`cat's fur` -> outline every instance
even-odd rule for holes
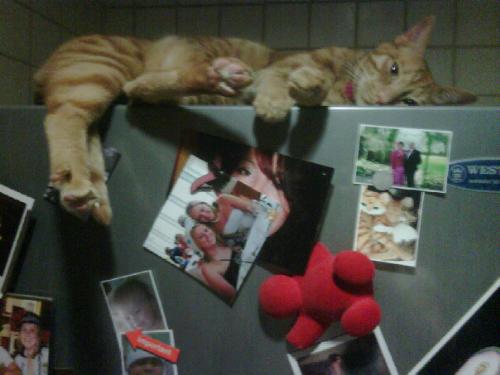
[[[111,210],[104,178],[104,166],[98,133],[91,125],[100,117],[114,99],[123,91],[132,99],[152,103],[174,101],[184,104],[231,104],[252,102],[258,116],[267,121],[278,121],[284,119],[292,105],[371,104],[395,104],[411,99],[420,104],[458,104],[473,101],[475,96],[459,89],[439,87],[433,80],[422,57],[435,19],[430,16],[391,43],[384,43],[372,52],[363,52],[334,47],[284,56],[257,43],[233,38],[192,38],[168,37],[155,42],[130,38],[94,35],[77,38],[61,45],[35,75],[35,81],[47,107],[45,126],[49,149],[51,182],[61,193],[61,204],[70,212],[80,216],[90,213],[99,222],[107,224],[111,221]],[[395,63],[399,64],[397,74],[390,72]]]
[[[258,116],[269,122],[284,120],[291,107],[296,104],[304,106],[347,104],[366,105],[392,105],[397,104],[426,105],[463,104],[475,101],[475,96],[465,91],[451,87],[442,87],[435,83],[424,59],[424,54],[434,23],[434,17],[430,16],[424,19],[405,33],[395,38],[393,42],[383,43],[371,52],[357,51],[345,48],[332,47],[320,49],[308,53],[296,54],[280,60],[259,72],[252,88],[255,93],[254,106]]]
[[[187,103],[208,102],[224,103],[225,99],[221,95],[234,96],[242,86],[250,84],[252,71],[257,70],[268,64],[272,56],[272,50],[253,42],[234,38],[192,38],[168,37],[155,42],[130,38],[93,35],[76,38],[60,46],[36,74],[35,79],[47,108],[47,114],[44,124],[48,141],[50,161],[50,178],[53,185],[60,190],[61,204],[70,212],[78,216],[90,213],[98,222],[109,224],[112,215],[107,192],[100,139],[96,130],[91,125],[100,117],[110,104],[123,90],[130,98],[152,103],[171,100],[184,96]],[[221,94],[212,96],[192,96],[198,94]]]
[[[364,187],[360,204],[360,213],[357,231],[357,239],[356,244],[357,250],[365,254],[375,260],[414,260],[414,244],[418,237],[418,233],[410,224],[414,223],[417,219],[412,210],[414,204],[412,198],[406,197],[400,200],[393,199],[389,193],[372,191]]]

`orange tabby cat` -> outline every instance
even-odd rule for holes
[[[374,51],[367,52],[335,47],[325,48],[306,53],[296,54],[280,60],[259,72],[252,87],[255,97],[253,103],[258,117],[270,122],[283,120],[287,115],[291,107],[295,104],[306,106],[343,104],[370,105],[374,104],[383,105],[404,103],[410,105],[424,105],[463,104],[475,101],[475,96],[460,89],[449,87],[442,87],[435,83],[424,59],[424,52],[430,36],[435,18],[431,16],[424,19],[404,34],[399,36],[392,42],[380,44]]]
[[[44,123],[49,147],[51,183],[60,191],[61,203],[66,210],[78,216],[83,216],[90,213],[98,222],[109,224],[112,215],[106,185],[100,137],[92,125],[123,90],[130,98],[152,103],[174,99],[186,94],[186,101],[214,101],[208,96],[192,97],[197,94],[217,94],[234,97],[242,87],[250,84],[252,71],[259,69],[269,63],[272,53],[270,49],[253,42],[232,38],[190,38],[168,37],[155,42],[130,38],[94,35],[77,38],[66,43],[57,49],[34,77],[47,108],[47,115]],[[225,102],[218,95],[217,102]]]

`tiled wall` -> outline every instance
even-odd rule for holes
[[[302,50],[334,44],[347,47],[370,48],[382,40],[389,40],[427,14],[437,15],[437,24],[426,56],[438,83],[461,86],[478,94],[482,105],[500,105],[498,64],[500,47],[499,39],[500,3],[496,0],[394,0],[374,1],[236,0],[0,0],[0,86],[0,104],[17,104],[30,103],[32,95],[30,77],[33,71],[57,44],[73,35],[96,32],[154,38],[171,33],[188,34],[204,34],[243,37],[262,42],[281,50]]]

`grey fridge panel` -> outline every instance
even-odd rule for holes
[[[42,199],[48,176],[48,161],[42,124],[45,108],[29,107],[0,107],[0,182],[36,199],[32,229],[12,283],[12,291],[52,296],[55,300],[54,365],[74,368],[78,374],[117,374],[121,373],[117,342],[99,284],[101,280],[149,269],[154,273],[168,324],[174,330],[176,343],[181,350],[179,375],[207,374],[282,375],[293,374],[285,354],[290,350],[283,339],[292,321],[274,321],[260,312],[257,299],[258,286],[271,274],[261,266],[253,268],[234,305],[230,307],[190,278],[143,249],[142,245],[159,210],[165,200],[182,130],[189,128],[259,147],[270,148],[291,156],[333,167],[332,190],[323,221],[320,239],[334,252],[352,247],[360,186],[352,183],[355,147],[359,123],[412,128],[448,130],[453,132],[451,160],[500,156],[499,110],[494,108],[375,108],[347,107],[293,110],[288,120],[278,124],[267,124],[256,120],[251,107],[197,107],[175,108],[116,106],[102,123],[106,144],[119,150],[122,156],[108,184],[114,213],[113,223],[109,229],[76,220]],[[449,186],[446,194],[426,194],[421,221],[418,263],[415,269],[379,267],[375,278],[376,296],[383,309],[382,331],[400,374],[407,373],[474,303],[499,275],[500,195],[462,190]]]

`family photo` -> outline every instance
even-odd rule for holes
[[[424,193],[419,191],[399,189],[379,190],[369,185],[362,185],[360,189],[357,218],[354,242],[354,249],[368,256],[372,261],[393,263],[406,266],[416,267],[419,234]]]
[[[376,328],[373,332],[364,337],[356,338],[349,336],[343,336],[337,337],[331,340],[323,341],[310,350],[299,351],[288,354],[288,358],[294,375],[396,375],[397,371],[380,329]]]
[[[49,359],[51,336],[52,301],[48,299],[14,294],[9,294],[0,300],[1,313],[0,318],[1,323],[0,340],[0,373],[8,375],[29,375],[36,374],[49,375]]]
[[[259,259],[259,264],[287,273],[299,273],[303,272],[318,232],[325,202],[330,186],[333,169],[284,156],[275,152],[269,152],[204,134],[192,133],[187,135],[183,146],[179,151],[169,194],[144,243],[144,247],[197,279],[227,302],[232,303],[254,263]]]
[[[208,170],[189,187],[194,193],[211,192],[218,196],[231,180],[238,181],[259,193],[261,198],[280,205],[271,215],[272,223],[257,260],[258,264],[274,272],[289,274],[300,274],[304,272],[310,253],[317,238],[331,189],[331,185],[334,169],[330,167],[287,156],[276,152],[246,145],[219,137],[197,132],[184,132],[184,139],[177,156],[177,164],[171,180],[172,185],[177,181],[187,159],[192,155],[206,162]]]
[[[452,132],[444,131],[378,126],[361,124],[359,130],[359,137],[355,157],[354,183],[365,184],[373,184],[373,179],[377,172],[390,172],[393,187],[433,192],[446,192],[446,188]]]
[[[188,159],[153,226],[144,244],[145,248],[151,251],[200,281],[228,302],[232,302],[256,259],[268,235],[275,231],[286,211],[280,204],[238,180],[230,178],[218,192],[197,185],[204,183],[209,170],[206,162],[192,155]]]

